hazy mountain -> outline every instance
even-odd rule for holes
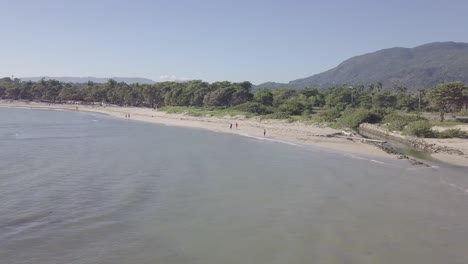
[[[54,79],[62,82],[81,83],[85,83],[89,81],[91,81],[95,83],[104,83],[108,81],[108,79],[112,79],[118,82],[124,82],[130,84],[134,83],[147,84],[152,84],[156,83],[153,80],[145,78],[135,77],[114,77],[108,78],[86,77],[52,77],[44,76],[42,77],[20,77],[21,81],[37,81],[43,78],[47,79],[46,80],[50,79]]]
[[[381,50],[375,52],[353,57],[343,62],[336,67],[325,72],[301,79],[293,80],[286,84],[268,82],[255,87],[260,88],[264,87],[271,88],[285,87],[296,88],[312,87],[323,88],[338,85],[366,85],[372,83],[381,82],[385,88],[390,88],[395,84],[403,85],[411,90],[432,87],[440,83],[451,81],[462,81],[468,84],[468,43],[442,42],[436,42],[423,45],[413,48],[393,48]]]

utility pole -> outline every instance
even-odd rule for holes
[[[351,86],[347,87],[351,90],[351,105],[354,106],[353,99],[353,86]]]
[[[418,90],[418,110],[420,111],[421,97],[421,92],[422,91]]]

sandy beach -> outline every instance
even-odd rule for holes
[[[198,128],[219,132],[237,134],[245,136],[258,137],[264,138],[263,131],[266,130],[266,137],[267,139],[312,146],[322,148],[353,154],[369,155],[378,157],[395,158],[397,156],[388,154],[372,144],[365,143],[358,140],[350,140],[345,138],[325,137],[328,135],[341,132],[341,130],[319,125],[307,125],[300,123],[288,123],[287,121],[275,120],[262,120],[254,118],[248,119],[242,116],[210,117],[197,117],[180,114],[169,114],[149,108],[133,107],[104,106],[73,104],[50,104],[44,103],[0,100],[0,107],[16,107],[42,109],[59,109],[75,111],[82,111],[105,114],[115,117],[125,119],[128,113],[131,120],[163,124],[174,126]],[[461,166],[468,166],[468,155],[456,155],[445,153],[436,153],[432,156],[445,162]],[[431,143],[445,145],[452,147],[456,147],[464,153],[468,153],[468,140],[462,139],[455,139],[439,140],[432,140]],[[236,130],[235,122],[239,125]],[[233,126],[231,130],[230,126],[231,122]]]

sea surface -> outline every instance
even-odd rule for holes
[[[391,264],[468,263],[468,173],[466,169],[447,166],[413,166],[405,161],[360,156],[242,136],[139,122],[80,112],[0,108],[0,264],[46,264],[132,263],[223,264],[368,263]]]

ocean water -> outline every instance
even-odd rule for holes
[[[466,169],[451,167],[415,167],[404,161],[351,155],[309,147],[304,147],[235,135],[137,122],[86,113],[75,112],[0,108],[0,263],[10,264],[19,263],[81,263],[189,263],[193,264],[228,263],[382,263],[468,263],[468,173]]]

